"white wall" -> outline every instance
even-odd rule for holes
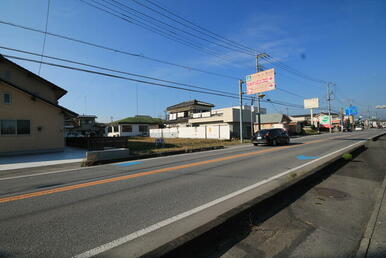
[[[158,129],[150,129],[150,137],[159,138],[161,137],[166,138],[187,138],[210,139],[221,139],[230,140],[230,125],[205,125],[207,126],[191,127],[170,128]]]
[[[114,127],[112,128],[112,132],[107,132],[107,127],[105,130],[106,134],[108,137],[127,136],[143,136],[145,132],[140,132],[139,130],[139,126],[141,125],[141,126],[143,125],[148,127],[148,129],[151,129],[159,126],[156,125],[136,124],[131,124],[132,130],[131,132],[122,132],[122,126],[125,126],[123,125],[118,125],[118,131],[114,131]],[[149,130],[145,133],[149,134]]]

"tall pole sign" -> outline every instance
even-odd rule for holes
[[[272,67],[272,69],[267,70],[248,75],[246,77],[247,94],[250,95],[257,94],[258,96],[257,103],[258,101],[258,128],[259,132],[261,130],[260,109],[260,99],[265,96],[264,95],[260,93],[276,89],[275,76],[275,71]],[[257,68],[259,69],[258,65]]]
[[[313,116],[313,109],[315,108],[319,108],[319,98],[313,98],[309,99],[304,99],[304,108],[306,109],[310,109],[311,119],[311,125],[315,124],[314,123]]]

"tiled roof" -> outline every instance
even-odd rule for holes
[[[149,116],[136,116],[134,117],[128,117],[114,122],[112,123],[125,124],[162,124],[165,122],[161,119],[159,118],[153,118]]]
[[[194,100],[182,102],[178,104],[171,106],[167,107],[167,110],[169,110],[177,108],[186,107],[194,105],[199,105],[211,107],[214,107],[214,105],[206,102],[200,101],[194,99]]]

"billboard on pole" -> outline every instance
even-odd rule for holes
[[[249,75],[246,76],[246,80],[247,92],[248,95],[253,94],[255,94],[268,91],[273,90],[276,88],[275,81],[275,72],[273,68],[268,70],[267,70]]]
[[[304,108],[306,109],[319,108],[319,98],[313,98],[309,99],[304,99]]]

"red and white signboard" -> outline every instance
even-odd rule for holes
[[[253,94],[255,94],[268,91],[273,90],[276,88],[275,81],[275,72],[273,68],[268,70],[267,70],[250,75],[246,76],[246,80],[247,92],[248,95]]]

